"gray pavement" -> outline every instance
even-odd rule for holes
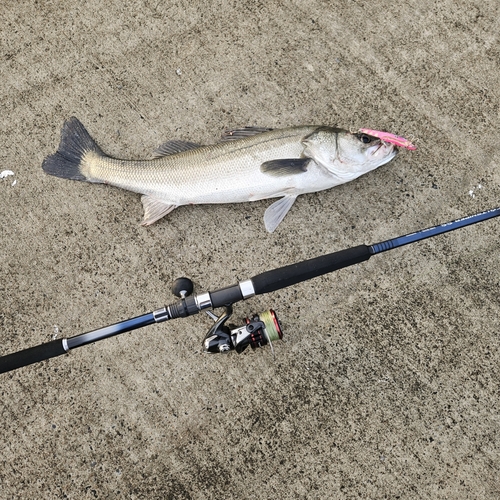
[[[272,268],[363,243],[372,243],[499,205],[500,14],[497,0],[326,1],[212,2],[5,1],[0,8],[0,169],[15,173],[0,180],[0,355],[86,331],[158,308],[172,301],[171,282],[182,274],[192,278],[198,291],[220,288]],[[1,375],[0,499],[113,498],[150,499],[499,498],[499,286],[500,274],[499,222],[494,220],[372,258],[369,262],[235,305],[236,318],[272,307],[281,318],[286,342],[276,343],[274,359],[269,348],[225,356],[203,355],[200,343],[211,321],[204,315],[165,323],[83,347],[66,356]],[[143,212],[138,195],[110,187],[56,179],[42,173],[42,159],[56,150],[63,121],[74,114],[82,121],[106,152],[121,158],[146,158],[165,139],[179,138],[201,143],[216,142],[225,129],[249,125],[276,127],[317,124],[384,129],[417,140],[417,152],[403,151],[395,161],[349,184],[316,194],[301,196],[274,235],[265,233],[262,218],[269,201],[234,205],[181,207],[148,229],[138,226]]]

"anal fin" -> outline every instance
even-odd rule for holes
[[[153,197],[154,196],[143,195],[141,198],[144,210],[144,217],[141,223],[142,226],[147,226],[152,224],[172,211],[177,207],[177,205],[169,204],[163,202]]]
[[[266,209],[264,216],[264,223],[267,231],[271,234],[275,230],[284,218],[292,206],[296,199],[297,195],[287,195],[275,202]]]

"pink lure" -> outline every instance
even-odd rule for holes
[[[377,137],[384,142],[393,144],[397,146],[405,148],[409,150],[417,150],[416,146],[411,143],[410,141],[403,137],[395,135],[391,133],[369,129],[362,128],[358,132],[364,133],[373,137]]]

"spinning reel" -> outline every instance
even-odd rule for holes
[[[227,320],[232,316],[233,312],[232,304],[224,305],[224,311],[219,317],[211,310],[204,311],[215,323],[209,330],[204,339],[203,344],[205,352],[210,353],[226,353],[235,349],[237,353],[241,353],[249,346],[253,349],[264,346],[268,344],[272,347],[272,341],[282,339],[283,335],[280,323],[275,312],[271,309],[244,319],[245,325],[238,327],[232,324],[226,325]],[[187,278],[179,278],[172,284],[172,292],[182,300],[193,293],[193,282]]]

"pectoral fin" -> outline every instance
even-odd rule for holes
[[[146,226],[150,225],[169,213],[177,207],[177,205],[167,204],[151,196],[144,195],[141,198],[144,210],[144,218],[140,225]]]
[[[260,169],[262,173],[275,177],[289,176],[303,173],[307,171],[308,164],[312,160],[309,158],[300,158],[298,159],[278,159],[269,161],[262,163]]]
[[[264,223],[267,231],[271,234],[275,230],[284,218],[292,206],[296,198],[296,195],[288,195],[271,204],[265,212],[264,217]]]

